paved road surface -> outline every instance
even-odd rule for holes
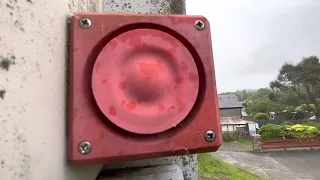
[[[291,170],[295,172],[300,173],[312,174],[316,179],[320,179],[320,151],[296,151],[294,152],[287,152],[269,153],[268,155],[272,158],[289,168]]]
[[[247,148],[243,147],[239,148],[233,143],[229,144],[224,144],[221,149],[217,152],[213,154],[218,156],[230,163],[244,168],[250,171],[263,176],[269,178],[273,180],[320,180],[320,151],[300,151],[257,153],[248,152],[249,146]]]

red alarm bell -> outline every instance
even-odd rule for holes
[[[221,144],[221,132],[216,87],[215,82],[209,23],[203,16],[154,15],[109,14],[77,13],[71,18],[71,33],[69,95],[68,158],[76,164],[103,164],[127,160],[176,155],[201,152],[216,151]]]

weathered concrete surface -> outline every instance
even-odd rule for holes
[[[97,180],[171,180],[184,180],[183,174],[181,170],[178,165],[166,165],[164,166],[159,166],[144,168],[126,169],[117,171],[105,172],[106,175],[102,177],[98,177]]]
[[[320,164],[320,152],[294,152],[272,153],[259,153],[241,152],[223,151],[219,151],[212,154],[222,158],[225,161],[248,170],[249,171],[273,180],[309,180],[313,180],[320,179],[320,174],[319,170]]]
[[[165,165],[170,165],[174,164],[179,166],[179,170],[181,168],[184,179],[185,180],[197,180],[198,173],[197,162],[197,156],[195,155],[184,155],[186,156],[167,157],[161,158],[157,158],[141,160],[126,162],[122,162],[104,166],[102,171],[109,171],[115,169],[131,168],[144,167],[160,166]]]
[[[68,16],[74,11],[101,11],[101,4],[100,0],[61,0],[57,1],[47,0],[0,0],[0,7],[0,129],[0,180],[87,180],[94,179],[102,166],[77,168],[67,164],[66,149],[66,83],[67,43],[66,28]]]
[[[148,14],[152,13],[161,14],[184,14],[186,13],[185,4],[185,0],[103,0],[103,11],[106,12],[118,12],[135,13]]]

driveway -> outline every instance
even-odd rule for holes
[[[220,150],[213,154],[221,158],[227,162],[243,168],[247,170],[273,180],[320,180],[320,151],[296,151],[280,152],[258,153],[249,152],[249,144],[247,148],[244,147],[238,148],[232,144],[225,143]]]

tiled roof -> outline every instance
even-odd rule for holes
[[[241,108],[242,106],[242,104],[238,99],[235,94],[219,94],[218,96],[219,104],[219,108]]]

